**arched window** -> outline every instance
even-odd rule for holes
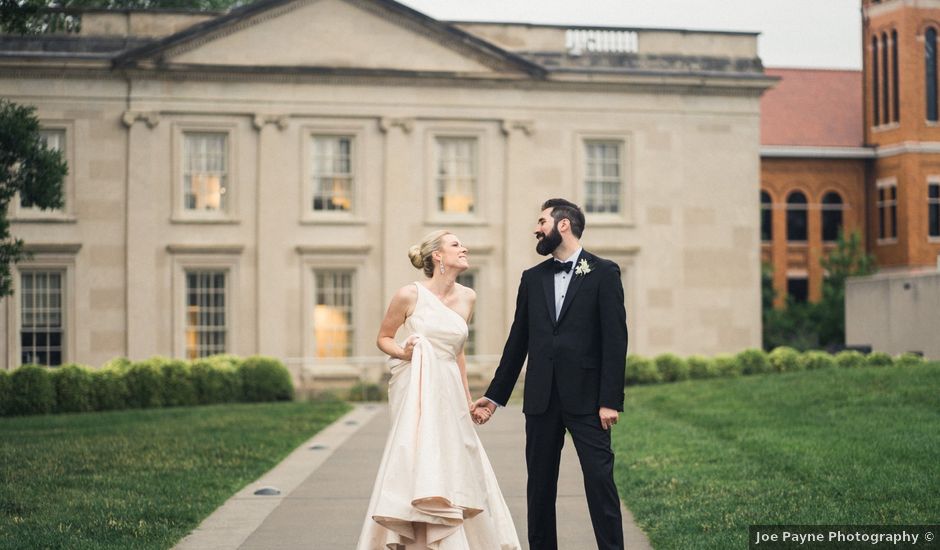
[[[882,115],[883,121],[887,123],[891,121],[891,117],[889,109],[889,61],[888,38],[886,33],[882,33],[881,37],[882,77]]]
[[[807,201],[806,197],[801,191],[793,191],[787,198],[787,241],[794,241],[803,242],[807,241],[807,230],[808,224]]]
[[[898,34],[896,30],[892,30],[891,38],[892,91],[892,96],[893,118],[894,122],[899,122],[900,115],[899,108],[899,77]]]
[[[931,27],[926,30],[925,37],[925,77],[926,99],[926,118],[930,121],[938,121],[938,108],[937,85],[937,30]]]
[[[880,84],[879,79],[880,75],[879,66],[879,48],[877,36],[873,36],[872,39],[871,59],[872,75],[873,126],[877,126],[881,123],[880,116]]]
[[[772,241],[772,201],[770,195],[765,191],[761,191],[761,241]]]
[[[830,192],[823,196],[822,205],[822,238],[824,242],[833,242],[837,240],[839,231],[842,227],[843,221],[843,201],[841,196],[836,192]]]

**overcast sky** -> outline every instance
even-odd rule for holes
[[[739,30],[760,32],[759,51],[765,66],[784,67],[861,68],[861,20],[859,0],[722,0],[718,2],[700,0],[398,0],[410,7],[438,19],[524,22],[558,24],[680,28],[714,30]]]

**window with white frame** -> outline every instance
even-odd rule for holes
[[[621,161],[622,142],[607,140],[586,140],[584,144],[585,150],[584,182],[585,204],[585,213],[621,213],[622,168]]]
[[[41,129],[39,133],[40,141],[49,149],[64,152],[66,147],[66,133],[65,129]],[[36,206],[28,206],[23,202],[24,198],[20,195],[19,202],[20,208],[29,212],[40,212],[43,210]],[[51,209],[51,211],[61,213],[63,209]],[[65,193],[65,188],[62,192]]]
[[[437,137],[436,142],[437,153],[436,186],[437,209],[441,213],[475,213],[477,197],[477,185],[479,169],[478,164],[478,148],[477,139],[472,137]]]
[[[224,132],[194,132],[183,132],[183,207],[185,211],[196,212],[224,212],[227,208],[228,178],[228,134]]]
[[[226,272],[219,270],[189,270],[185,272],[186,288],[185,354],[188,360],[226,352],[227,328],[226,303]]]
[[[353,272],[348,270],[315,270],[315,299],[313,315],[314,353],[316,358],[341,358],[353,356]]]
[[[940,237],[940,182],[930,182],[928,186],[928,235],[933,238]]]
[[[876,204],[878,215],[878,239],[897,239],[897,183],[894,179],[878,181],[877,186],[878,192]]]
[[[64,275],[63,271],[43,270],[30,270],[21,272],[20,279],[20,334],[21,364],[38,364],[50,366],[61,365],[63,361],[64,321],[63,303]]]
[[[353,172],[353,137],[347,136],[314,135],[312,139],[311,146],[312,161],[311,166],[312,210],[316,212],[333,211],[350,212],[353,208],[354,177]]]
[[[468,337],[464,347],[464,351],[466,355],[475,355],[477,352],[477,339],[476,320],[479,312],[475,311],[468,323]],[[477,270],[467,270],[458,275],[456,282],[471,289],[475,289],[477,281]]]

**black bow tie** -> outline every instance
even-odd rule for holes
[[[561,271],[568,273],[571,271],[573,265],[572,261],[565,262],[561,262],[556,260],[553,264],[554,272],[557,273]]]

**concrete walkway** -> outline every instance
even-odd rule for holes
[[[385,405],[368,404],[359,406],[301,446],[279,465],[231,498],[177,545],[177,549],[313,550],[349,550],[355,548],[387,436],[388,414]],[[478,430],[514,519],[523,547],[527,549],[526,535],[524,436],[524,417],[518,406],[500,410],[490,422]],[[569,438],[563,452],[557,505],[559,548],[579,550],[596,547],[583,491],[582,479],[574,447]],[[650,545],[644,533],[635,525],[631,513],[623,509],[626,548],[632,550],[649,549]],[[254,495],[255,490],[271,485],[282,491],[274,497]]]

